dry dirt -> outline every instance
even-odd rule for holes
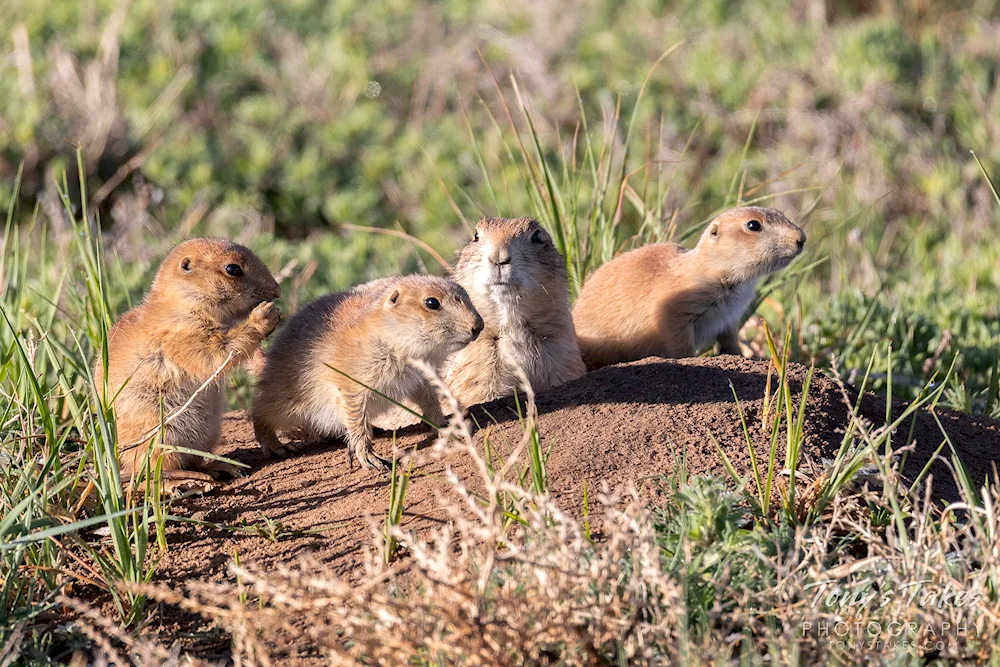
[[[593,492],[604,483],[614,487],[634,481],[654,500],[658,487],[657,480],[674,472],[683,455],[689,475],[706,474],[727,477],[722,460],[707,434],[710,430],[742,476],[751,469],[731,384],[742,403],[759,458],[765,458],[770,435],[760,425],[768,364],[730,356],[672,361],[655,359],[602,369],[537,397],[539,429],[544,446],[552,449],[547,465],[550,490],[565,510],[580,513],[585,482]],[[371,543],[371,525],[384,519],[389,499],[388,475],[348,467],[346,448],[339,442],[310,443],[301,456],[281,461],[265,460],[260,453],[245,413],[231,413],[225,418],[223,454],[251,465],[250,474],[187,503],[185,514],[223,525],[262,524],[262,516],[294,529],[326,529],[320,534],[293,536],[273,542],[256,534],[201,527],[172,528],[170,549],[158,568],[157,580],[173,584],[192,578],[215,580],[227,577],[227,564],[237,551],[242,562],[253,560],[266,567],[291,561],[307,552],[349,577],[362,556],[363,545]],[[816,462],[831,458],[840,447],[849,414],[841,390],[833,381],[817,372],[812,382],[807,403],[805,456]],[[938,410],[938,416],[975,482],[986,479],[1000,453],[1000,425],[990,420],[962,417]],[[440,521],[444,464],[465,479],[473,476],[472,462],[463,457],[418,468],[408,490],[404,527],[419,530]],[[164,609],[160,631],[183,639],[187,647],[223,655],[229,641],[198,621]],[[477,423],[490,426],[491,443],[518,442],[522,433],[513,399],[504,399],[472,410]],[[944,440],[932,415],[922,412],[913,426],[914,449],[903,466],[904,477],[914,479]],[[958,493],[946,464],[938,460],[931,468],[935,497],[953,501]],[[884,423],[885,405],[872,395],[863,397],[861,413],[876,424]],[[397,439],[400,448],[431,444],[428,432],[412,429]],[[796,406],[807,369],[795,365],[791,374]],[[383,455],[391,451],[391,437],[382,433],[375,446]],[[909,422],[896,433],[895,444],[902,446],[909,431]]]

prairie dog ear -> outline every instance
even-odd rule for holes
[[[385,303],[386,307],[391,308],[395,308],[398,304],[401,293],[399,288],[394,288],[389,294],[387,298]]]
[[[193,269],[193,264],[190,257],[185,257],[180,260],[179,267],[183,273],[190,273]]]
[[[720,227],[718,221],[714,221],[710,223],[708,228],[709,236],[714,240],[718,239]]]

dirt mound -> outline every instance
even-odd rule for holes
[[[567,512],[581,512],[584,483],[595,493],[605,482],[611,487],[637,481],[647,493],[655,494],[657,478],[671,474],[683,458],[689,475],[706,474],[727,477],[724,465],[709,436],[710,431],[741,475],[751,470],[733,391],[740,399],[759,459],[766,457],[771,432],[760,425],[768,364],[728,356],[674,361],[655,359],[602,369],[536,397],[543,446],[552,449],[547,465],[550,490]],[[302,456],[278,462],[262,458],[245,413],[230,413],[225,420],[223,454],[252,465],[250,474],[189,503],[186,510],[192,517],[239,528],[227,530],[187,526],[171,531],[171,548],[158,569],[158,580],[179,583],[188,578],[215,579],[226,577],[226,563],[238,553],[242,561],[254,560],[266,566],[287,562],[306,552],[330,563],[333,568],[349,576],[371,539],[371,525],[383,521],[389,502],[389,481],[386,475],[348,467],[346,448],[339,441],[307,444]],[[817,462],[833,457],[841,444],[849,413],[839,386],[818,372],[813,379],[807,403],[805,456]],[[1000,431],[996,422],[938,412],[938,416],[974,481],[982,482],[1000,454]],[[440,520],[444,464],[429,464],[415,471],[406,500],[404,527],[419,530]],[[503,399],[472,410],[480,445],[486,432],[495,446],[519,442],[522,432],[514,399]],[[944,440],[932,414],[921,412],[911,428],[916,447],[903,466],[905,476],[915,478]],[[956,499],[957,490],[946,465],[940,461],[931,465],[935,495],[944,500]],[[877,425],[885,422],[885,404],[872,395],[861,400],[861,413]],[[408,448],[431,443],[428,432],[412,429],[397,438],[397,447]],[[473,478],[473,465],[467,456],[445,462],[460,478]],[[796,406],[807,369],[795,365],[790,377]],[[216,635],[195,633],[196,643],[219,642],[222,650],[228,643]],[[265,520],[284,524],[274,541],[261,534],[270,530]],[[391,436],[381,435],[375,448],[384,454],[392,450]],[[910,430],[901,426],[894,443],[902,446]],[[320,528],[322,533],[298,534],[293,531]],[[191,619],[174,619],[190,631]],[[779,456],[783,461],[784,441],[779,444]]]

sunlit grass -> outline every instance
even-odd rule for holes
[[[4,471],[0,481],[4,507],[1,549],[5,600],[1,611],[8,627],[51,608],[56,594],[79,583],[96,584],[112,595],[123,623],[129,625],[144,618],[144,598],[129,587],[148,582],[156,566],[151,549],[159,538],[160,549],[167,548],[164,532],[165,516],[158,494],[158,474],[149,474],[150,492],[133,496],[124,491],[119,473],[113,411],[103,405],[91,371],[93,361],[107,365],[107,332],[111,322],[108,282],[100,236],[93,233],[92,222],[75,219],[64,181],[60,190],[74,233],[66,264],[55,264],[42,228],[39,249],[19,239],[20,228],[12,225],[13,210],[9,213],[2,262],[3,287],[0,305],[5,326],[0,338],[5,351],[0,372],[4,402]],[[108,543],[85,534],[98,528],[107,532]],[[33,302],[41,304],[36,310],[24,306]]]
[[[606,118],[587,117],[591,104],[577,89],[577,124],[546,132],[528,94],[513,76],[494,86],[500,106],[481,100],[500,148],[487,151],[471,120],[466,127],[489,201],[454,187],[458,212],[493,207],[505,215],[533,214],[549,228],[566,260],[573,295],[595,268],[623,250],[649,242],[671,240],[690,245],[707,221],[694,213],[744,203],[772,204],[791,194],[816,197],[793,215],[809,232],[808,254],[762,286],[755,307],[769,299],[759,344],[771,363],[762,416],[751,424],[734,394],[752,472],[743,478],[709,431],[705,447],[714,444],[731,478],[727,483],[679,474],[664,482],[668,499],[649,516],[635,502],[618,542],[592,541],[591,511],[603,503],[596,489],[584,490],[582,528],[551,502],[546,462],[552,443],[537,428],[531,391],[517,394],[524,439],[517,443],[495,443],[485,434],[481,451],[460,428],[433,424],[446,437],[466,439],[464,453],[481,458],[485,496],[460,490],[489,520],[464,544],[466,561],[450,570],[469,588],[454,588],[483,611],[529,610],[543,620],[565,601],[613,600],[612,613],[645,629],[658,656],[693,661],[708,647],[731,642],[719,659],[796,653],[786,630],[803,620],[795,606],[825,569],[856,566],[841,544],[862,545],[867,556],[891,563],[889,574],[900,579],[946,569],[994,605],[1000,576],[991,545],[996,538],[995,489],[969,477],[944,431],[939,452],[951,462],[964,502],[942,512],[914,497],[925,473],[907,485],[894,483],[894,460],[916,411],[936,405],[996,416],[1000,407],[1000,330],[995,307],[969,286],[1000,258],[1000,244],[988,243],[954,272],[944,276],[941,263],[963,264],[969,247],[919,227],[892,231],[862,205],[828,207],[819,196],[837,183],[797,182],[793,165],[781,175],[791,182],[781,192],[753,179],[745,163],[763,150],[756,145],[759,113],[740,140],[738,167],[725,173],[713,162],[715,202],[685,201],[685,175],[679,169],[701,125],[696,124],[671,165],[655,159],[667,121],[663,114],[645,128],[637,124],[650,100],[644,82],[625,117],[620,95]],[[144,472],[149,492],[133,495],[122,491],[113,415],[94,380],[93,363],[106,365],[108,326],[147,285],[154,262],[125,266],[107,252],[97,224],[76,212],[89,210],[86,189],[72,202],[66,177],[57,184],[72,232],[69,244],[56,247],[35,211],[8,210],[0,265],[0,432],[3,436],[0,535],[0,626],[5,637],[58,607],[59,596],[89,584],[113,598],[121,625],[141,625],[159,554],[169,547],[172,516],[160,496],[159,471],[152,460]],[[292,302],[412,264],[439,268],[451,249],[428,247],[402,233],[376,239],[355,225],[349,241],[331,234],[306,245],[265,239],[260,254],[279,275]],[[811,377],[833,370],[861,391],[875,389],[887,399],[884,424],[866,424],[854,404],[840,449],[821,477],[799,483]],[[379,545],[380,567],[393,567],[428,543],[401,531],[416,457],[394,464]],[[450,598],[421,600],[419,591],[405,603],[372,598],[353,615],[331,614],[377,648],[364,615],[380,611],[410,620]],[[267,575],[241,569],[236,600],[256,599],[261,618],[284,603],[266,588]],[[592,651],[607,663],[625,663],[638,635],[617,621]],[[262,515],[227,528],[273,542],[304,533]],[[862,497],[851,486],[865,467],[887,482],[877,495]],[[545,586],[548,569],[531,569],[549,555],[576,578]],[[798,393],[787,382],[790,363],[808,363],[808,379]],[[522,592],[568,594],[546,608]],[[528,658],[559,651],[559,645],[519,646]],[[684,45],[675,43],[648,69],[645,81]],[[232,617],[233,627],[266,632],[253,617]],[[767,434],[767,457],[757,458],[752,431]],[[406,260],[366,263],[365,256],[398,254],[406,247]],[[858,567],[853,582],[883,575],[873,567]],[[584,576],[593,562],[601,585],[588,590]],[[423,660],[434,648],[407,634]],[[898,417],[890,410],[893,397],[910,400]],[[977,165],[995,197],[996,189],[978,157]],[[294,581],[280,580],[289,591],[305,596]],[[630,618],[635,598],[649,605]],[[651,560],[637,565],[637,548]],[[639,598],[615,597],[625,589]]]

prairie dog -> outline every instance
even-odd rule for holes
[[[423,375],[408,362],[422,359],[437,369],[451,353],[476,339],[484,324],[463,287],[446,278],[416,275],[381,279],[315,300],[292,317],[278,334],[268,351],[253,409],[254,430],[258,440],[267,455],[285,455],[295,447],[281,445],[277,432],[304,431],[314,438],[346,435],[349,457],[355,456],[364,468],[388,469],[390,463],[375,454],[372,447],[372,420],[396,406],[363,386],[359,382],[399,402],[414,401],[428,420],[440,424],[443,419],[438,397]]]
[[[757,280],[788,265],[803,250],[807,235],[774,208],[742,207],[725,211],[710,222],[692,251],[671,243],[651,244],[623,254],[598,268],[585,283],[573,311],[583,357],[589,369],[654,356],[676,358],[693,356],[718,340],[723,354],[739,354],[738,326],[755,293]]]
[[[457,353],[447,364],[446,382],[464,406],[482,403],[512,393],[519,383],[515,369],[522,368],[534,390],[539,391],[579,378],[585,371],[569,306],[567,271],[564,261],[549,235],[535,219],[525,217],[516,219],[486,218],[478,223],[474,237],[462,250],[453,273],[454,279],[466,289],[485,322],[483,334],[474,342]]]
[[[132,477],[143,465],[154,437],[163,417],[168,417],[183,406],[218,371],[217,379],[198,394],[193,402],[164,427],[163,444],[211,453],[219,439],[224,409],[223,378],[237,364],[246,361],[278,324],[279,312],[273,301],[280,296],[280,288],[265,264],[248,248],[220,239],[191,239],[176,246],[161,263],[150,290],[142,304],[125,313],[109,331],[107,382],[101,358],[96,359],[94,371],[97,385],[105,401],[114,404],[120,461],[123,474]],[[190,469],[198,464],[198,456],[163,450],[162,469],[166,473]],[[216,473],[236,471],[209,461],[202,466]]]

